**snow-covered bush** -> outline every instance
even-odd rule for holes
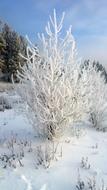
[[[63,14],[60,22],[58,24],[56,17],[56,13],[54,9],[53,19],[50,15],[50,20],[46,27],[46,35],[38,35],[41,42],[40,49],[36,47],[29,41],[30,45],[27,48],[27,57],[24,57],[28,63],[21,68],[21,72],[17,74],[21,82],[20,83],[18,92],[27,103],[27,110],[28,116],[32,122],[35,128],[47,135],[49,139],[56,137],[62,134],[69,124],[82,118],[84,110],[83,102],[83,98],[81,95],[81,89],[79,79],[80,70],[80,66],[79,62],[76,57],[76,52],[75,41],[72,35],[71,30],[71,26],[66,34],[64,38],[62,38],[61,33],[62,25],[64,17],[64,14]]]
[[[57,142],[53,142],[55,141],[51,142],[47,141],[47,142],[38,146],[37,146],[35,154],[36,154],[35,159],[36,157],[36,168],[39,169],[37,168],[41,166],[46,169],[50,167],[52,162],[52,161],[56,161],[60,158],[58,157],[62,157],[62,146],[59,146],[61,145]]]
[[[64,16],[63,14],[60,22],[57,22],[55,9],[54,11],[53,18],[50,15],[50,20],[46,27],[46,34],[39,35],[40,43],[40,48],[36,47],[29,40],[29,45],[27,48],[27,57],[22,57],[27,60],[27,64],[22,67],[20,72],[18,72],[18,75],[20,82],[18,91],[21,96],[27,103],[27,114],[34,127],[39,132],[46,135],[50,140],[54,137],[59,137],[73,122],[80,121],[84,115],[88,113],[89,116],[94,127],[102,129],[102,123],[105,118],[105,111],[107,107],[106,100],[106,87],[105,83],[104,78],[95,66],[89,62],[87,66],[83,66],[77,58],[76,47],[74,38],[71,32],[71,26],[64,37],[61,36],[61,32]]]
[[[32,145],[31,141],[27,140],[21,140],[17,139],[17,135],[13,134],[12,134],[11,138],[3,142],[3,146],[4,148],[5,146],[7,151],[1,151],[0,156],[0,163],[1,167],[6,168],[10,167],[11,168],[16,168],[18,166],[22,167],[24,166],[23,162],[23,158],[24,158],[26,153],[32,153]]]
[[[90,169],[91,165],[90,165],[88,157],[84,158],[86,157],[82,157],[81,164],[81,168],[88,169]]]
[[[83,68],[82,67],[80,81],[81,81],[82,95],[84,97],[84,101],[85,109],[89,116],[89,119],[93,126],[94,127],[101,130],[106,127],[105,122],[106,122],[107,112],[107,86],[105,83],[105,79],[103,75],[102,77],[102,72],[97,69],[96,65],[93,65],[90,61],[89,64]]]
[[[105,185],[103,179],[99,184],[99,181],[97,181],[95,176],[91,177],[87,179],[81,179],[81,177],[79,173],[77,184],[76,187],[77,190],[107,190],[107,187]]]

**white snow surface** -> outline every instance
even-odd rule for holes
[[[87,180],[87,178],[96,177],[97,185],[100,186],[103,178],[105,186],[107,186],[107,133],[97,131],[87,126],[80,130],[85,131],[78,139],[76,136],[72,136],[61,138],[59,141],[62,147],[62,157],[59,157],[57,161],[53,161],[48,169],[44,169],[43,167],[36,167],[35,160],[35,154],[33,153],[26,152],[22,162],[24,166],[22,168],[18,163],[16,168],[8,167],[4,169],[1,162],[0,167],[0,190],[72,190],[76,189],[76,186],[78,178],[78,170],[83,180]],[[6,142],[14,135],[19,139],[26,139],[32,141],[32,145],[34,149],[34,151],[40,140],[35,136],[35,132],[25,116],[23,116],[21,112],[18,113],[13,109],[9,110],[5,110],[4,112],[0,112],[0,157],[4,153],[8,153],[8,150],[6,146]],[[82,168],[81,163],[82,157],[87,158],[88,156],[88,162],[90,165],[90,169]]]

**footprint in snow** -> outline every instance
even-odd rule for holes
[[[45,183],[41,188],[40,190],[47,190],[47,185]]]
[[[24,181],[27,186],[27,189],[25,190],[33,190],[32,187],[30,180],[29,180],[23,175],[21,175],[21,179]]]

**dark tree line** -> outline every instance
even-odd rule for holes
[[[93,69],[95,69],[97,73],[98,72],[100,71],[102,76],[104,76],[105,82],[106,84],[107,82],[107,72],[104,66],[97,61],[94,61],[93,63],[92,61]],[[90,61],[91,60],[85,60],[82,66],[82,70],[84,68],[88,69],[88,68]]]
[[[18,33],[16,32],[10,28],[8,24],[3,24],[5,23],[0,22],[0,71],[1,71],[3,75],[3,79],[11,83],[12,75],[17,82],[17,78],[16,76],[17,70],[19,70],[20,69],[19,62],[22,66],[25,62],[26,61],[22,59],[20,55],[20,53],[24,55],[26,55],[26,49],[27,43],[24,37],[20,35],[16,34]]]

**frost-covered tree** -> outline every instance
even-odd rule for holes
[[[107,89],[106,80],[104,75],[102,75],[102,71],[98,71],[98,70],[97,66],[92,64],[89,60],[87,68],[85,65],[84,69],[82,66],[80,81],[81,81],[82,95],[84,98],[84,103],[86,112],[89,114],[90,120],[93,126],[98,129],[102,129],[106,126],[105,125],[107,114]]]
[[[27,112],[29,117],[33,124],[36,129],[44,132],[49,138],[56,137],[62,134],[65,129],[73,122],[78,120],[82,117],[84,108],[80,88],[79,76],[80,72],[80,66],[76,57],[76,50],[75,41],[72,35],[71,30],[71,26],[64,37],[62,39],[61,32],[64,16],[64,12],[61,19],[59,23],[57,22],[55,9],[54,11],[53,17],[50,16],[50,20],[46,27],[46,34],[39,35],[40,43],[41,41],[40,49],[36,47],[29,41],[29,47],[27,47],[27,57],[22,57],[27,60],[27,64],[22,67],[20,74],[18,71],[18,76],[20,79],[19,92],[24,100],[26,100],[27,104]]]

